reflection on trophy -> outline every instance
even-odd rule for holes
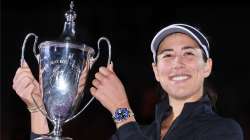
[[[43,136],[38,138],[39,140],[43,139],[62,140],[71,140],[71,138],[66,137],[61,137],[62,133],[62,125],[67,122],[73,119],[77,116],[93,101],[94,97],[91,98],[81,110],[77,114],[76,111],[81,100],[83,96],[83,91],[85,86],[86,78],[90,69],[99,57],[100,49],[100,42],[103,40],[107,42],[109,49],[109,55],[108,64],[110,63],[111,55],[111,46],[109,40],[103,36],[99,39],[97,44],[98,48],[98,52],[95,58],[94,56],[95,54],[94,49],[84,44],[79,45],[75,40],[75,24],[76,14],[73,8],[73,2],[71,2],[69,11],[67,11],[65,15],[66,19],[64,26],[63,32],[59,41],[48,41],[42,42],[39,46],[39,54],[36,54],[36,48],[37,36],[33,33],[28,34],[25,39],[22,47],[21,66],[24,60],[24,55],[25,45],[28,38],[34,36],[35,40],[33,48],[33,52],[38,60],[39,62],[39,73],[40,89],[43,96],[43,103],[46,110],[40,110],[52,123],[54,127],[53,131],[47,136]],[[40,106],[32,95],[33,100],[37,107]]]

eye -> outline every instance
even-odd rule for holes
[[[186,53],[185,51],[184,56],[194,56],[195,54],[193,52],[189,51],[187,52]]]
[[[163,51],[159,53],[158,58],[161,59],[169,59],[174,57],[175,55],[176,54],[172,51]]]
[[[174,55],[170,54],[165,54],[164,53],[163,58],[172,57]]]

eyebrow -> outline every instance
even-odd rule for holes
[[[194,49],[199,49],[199,48],[191,46],[186,46],[182,48],[182,50],[191,49],[196,50]]]
[[[158,54],[159,55],[164,53],[165,52],[172,52],[174,50],[172,49],[163,49],[165,50],[161,50]]]

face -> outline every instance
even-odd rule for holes
[[[156,80],[160,83],[162,87],[168,94],[168,96],[177,99],[186,99],[190,98],[197,99],[201,97],[203,93],[203,87],[204,79],[211,73],[212,61],[213,60],[209,59],[205,63],[202,55],[202,51],[199,47],[195,40],[188,36],[184,34],[178,33],[174,33],[174,34],[167,36],[162,42],[159,47],[157,54],[157,64],[153,63],[153,69],[155,74]]]

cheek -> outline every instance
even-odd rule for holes
[[[204,75],[204,70],[205,66],[204,63],[200,62],[201,63],[197,63],[190,65],[190,71],[194,72],[193,73],[193,76],[199,81],[200,81],[205,78]]]
[[[160,78],[166,77],[170,72],[170,65],[168,68],[167,64],[163,63],[159,63],[158,66],[158,73]]]
[[[166,91],[170,90],[168,89],[170,84],[171,84],[168,78],[169,75],[171,70],[170,66],[168,66],[165,64],[162,64],[158,65],[158,83],[159,81],[162,87],[165,91]]]

